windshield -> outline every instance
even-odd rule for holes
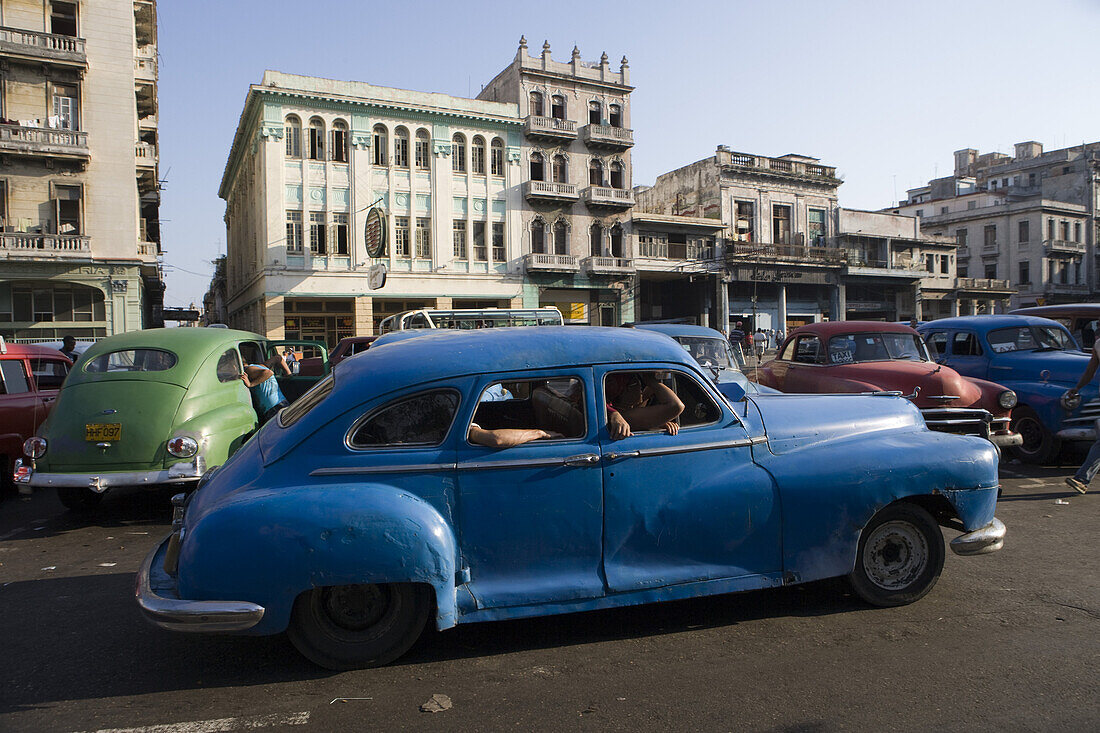
[[[176,364],[177,360],[176,355],[170,352],[156,349],[130,349],[112,352],[95,357],[85,362],[83,367],[86,372],[151,372],[168,370]]]
[[[834,336],[829,341],[829,364],[840,364],[890,360],[928,361],[930,358],[923,343],[917,335],[906,333],[858,333]]]
[[[1022,326],[1020,327],[1000,329],[989,332],[988,337],[991,349],[996,353],[1003,353],[1017,351],[1045,351],[1074,349],[1071,338],[1065,330],[1051,326]]]
[[[674,339],[702,366],[707,368],[738,369],[728,343],[724,339],[716,338],[678,336]]]

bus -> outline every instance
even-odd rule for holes
[[[527,309],[493,308],[444,310],[428,309],[408,311],[390,316],[381,321],[379,328],[379,335],[392,331],[425,328],[448,329],[467,329],[522,326],[564,325],[563,315],[555,306]]]

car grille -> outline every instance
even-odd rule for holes
[[[1092,427],[1096,420],[1100,419],[1100,399],[1095,399],[1083,404],[1076,415],[1063,420],[1063,427]]]
[[[929,429],[944,432],[978,435],[986,438],[990,436],[994,419],[989,411],[976,408],[959,408],[937,407],[920,410]],[[998,428],[1003,429],[1008,426],[1002,426],[1003,420],[997,420]]]

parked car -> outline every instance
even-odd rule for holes
[[[351,356],[361,353],[366,350],[377,337],[373,336],[355,336],[341,339],[329,355],[328,360],[330,368],[334,368],[338,363]],[[320,356],[310,356],[299,359],[299,374],[303,376],[322,376],[324,369],[324,359]]]
[[[388,342],[346,362],[256,435],[187,497],[177,495],[173,533],[147,556],[136,578],[136,601],[149,619],[170,630],[287,633],[299,651],[319,665],[339,669],[386,664],[410,648],[429,619],[441,630],[463,623],[555,614],[772,587],[843,575],[869,604],[891,606],[914,602],[932,589],[945,559],[940,524],[963,530],[950,544],[959,555],[990,553],[1003,545],[1004,525],[996,518],[997,450],[986,440],[929,431],[913,404],[895,396],[783,395],[727,399],[684,349],[667,338],[638,328],[546,327],[437,332]],[[622,383],[643,370],[660,377],[684,402],[677,433],[642,431],[612,441],[607,428],[608,384]],[[484,430],[550,424],[559,436],[498,450],[471,443],[468,436],[474,421]],[[486,401],[506,388],[511,397]]]
[[[1075,386],[1089,361],[1067,329],[1055,321],[1028,315],[987,315],[943,319],[930,322],[919,329],[937,359],[965,375],[982,379],[992,379],[1017,393],[1018,403],[1012,411],[1012,428],[1022,436],[1022,443],[1013,450],[1021,460],[1031,463],[1047,463],[1059,454],[1062,441],[1094,441],[1096,434],[1095,422],[1100,416],[1100,391],[1095,379],[1081,390],[1079,402],[1063,404],[1061,399],[1067,390]]]
[[[8,344],[0,336],[0,489],[7,490],[11,486],[15,461],[22,455],[22,446],[25,440],[33,435],[45,419],[71,366],[71,361],[57,350],[37,345]]]
[[[78,510],[96,505],[111,487],[195,483],[207,468],[222,464],[255,430],[258,418],[248,389],[239,378],[244,364],[261,362],[288,342],[270,341],[254,333],[228,329],[178,328],[130,332],[103,339],[86,351],[58,394],[55,410],[37,432],[25,442],[18,480],[36,487],[55,487],[64,506]],[[291,401],[318,381],[315,377],[277,376],[282,392]]]
[[[677,342],[703,367],[705,372],[709,373],[722,391],[725,384],[734,383],[747,393],[769,393],[775,391],[770,388],[761,386],[752,381],[741,371],[745,363],[739,344],[734,351],[727,339],[719,332],[711,328],[688,324],[656,323],[635,323],[634,328],[665,334]]]
[[[1018,398],[1010,389],[982,378],[965,377],[949,367],[935,363],[917,332],[908,326],[893,323],[862,321],[839,321],[806,325],[792,331],[773,360],[757,370],[758,382],[788,393],[837,393],[895,391],[908,396],[921,411],[929,428],[939,431],[981,435],[1001,447],[1020,445],[1022,437],[1010,428],[1011,412]]]
[[[1019,309],[1009,312],[1013,315],[1029,315],[1055,320],[1068,330],[1074,337],[1078,345],[1085,351],[1093,349],[1100,326],[1100,303],[1079,303],[1071,304],[1040,306]]]

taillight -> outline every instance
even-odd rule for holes
[[[180,458],[188,458],[194,456],[198,450],[198,444],[196,440],[187,436],[176,436],[166,442],[167,451],[173,456]]]
[[[43,437],[34,436],[26,440],[23,445],[24,454],[34,459],[41,458],[46,453],[47,447],[47,442]]]

